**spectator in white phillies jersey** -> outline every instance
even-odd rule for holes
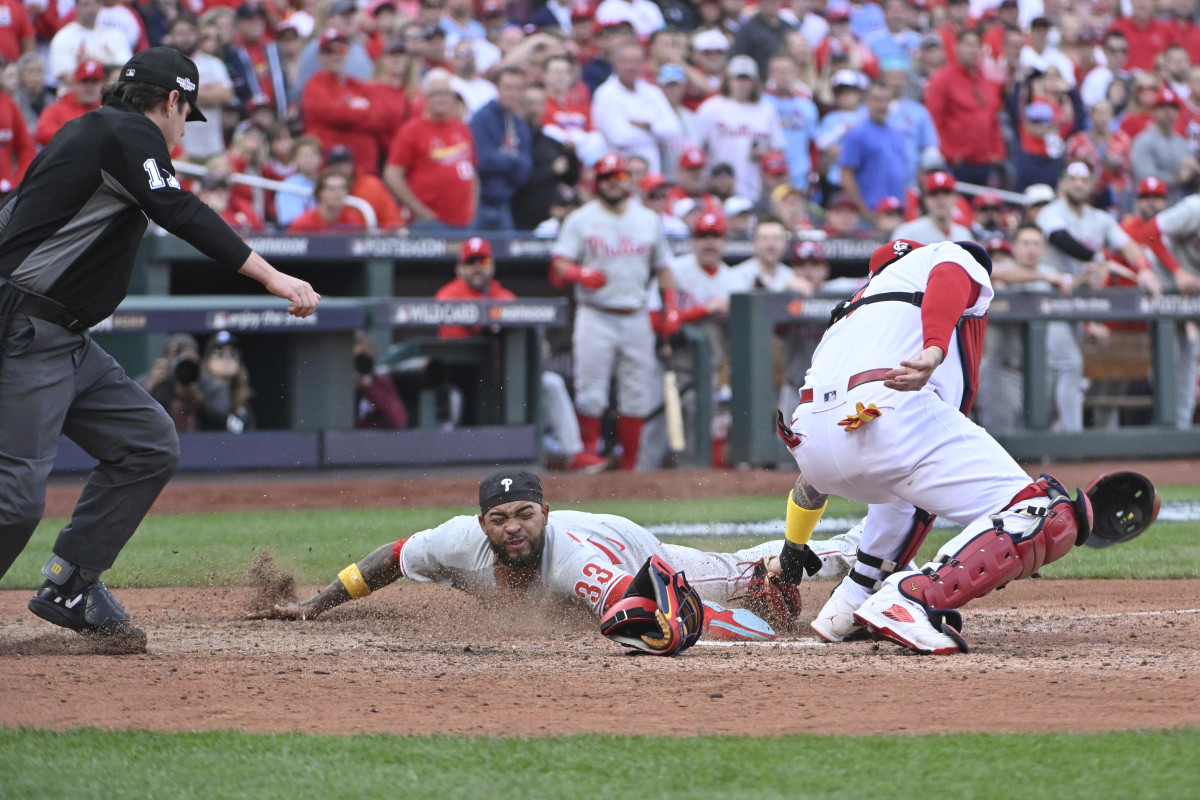
[[[735,193],[753,200],[762,195],[759,161],[770,152],[783,150],[785,144],[781,122],[773,105],[763,99],[757,66],[753,58],[741,54],[730,59],[720,94],[707,99],[697,110],[696,118],[701,148],[706,151],[710,162],[726,163],[732,166],[735,178]]]
[[[1067,165],[1060,181],[1060,197],[1039,211],[1036,221],[1048,240],[1046,262],[1061,272],[1070,274],[1076,282],[1084,281],[1094,286],[1104,285],[1111,270],[1105,250],[1119,251],[1136,272],[1138,284],[1154,296],[1161,294],[1161,286],[1140,246],[1123,230],[1112,216],[1088,204],[1095,184],[1091,168],[1086,162],[1075,161]],[[1047,340],[1050,351],[1050,368],[1055,381],[1055,400],[1060,415],[1054,426],[1055,431],[1076,432],[1082,430],[1083,386],[1081,341],[1084,327],[1076,325],[1071,327],[1071,336]]]
[[[656,554],[676,570],[684,572],[705,603],[705,634],[717,639],[774,640],[775,630],[746,609],[727,609],[719,604],[737,601],[750,575],[746,567],[780,551],[782,539],[732,553],[710,553],[662,542],[633,521],[618,516],[577,511],[552,511],[544,499],[540,478],[524,469],[508,468],[493,473],[480,483],[479,516],[463,515],[380,547],[340,572],[337,579],[305,601],[279,604],[247,614],[248,619],[314,619],[325,611],[353,599],[360,599],[402,577],[455,587],[487,602],[509,605],[531,600],[543,607],[562,610],[562,603],[581,604],[599,617],[622,596],[643,563]],[[822,564],[813,578],[836,578],[845,575],[854,564],[859,527],[826,542],[812,541],[809,547]]]

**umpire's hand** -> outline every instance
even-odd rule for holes
[[[279,272],[276,277],[270,280],[265,286],[273,294],[289,301],[288,312],[294,316],[301,318],[309,317],[316,309],[320,300],[320,295],[316,293],[308,282]]]

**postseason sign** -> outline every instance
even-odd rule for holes
[[[425,298],[396,298],[382,303],[377,307],[376,320],[381,324],[397,327],[424,327],[450,325],[472,328],[476,327],[515,328],[543,326],[548,327],[564,327],[567,323],[567,301],[562,298],[536,299],[520,299],[502,302],[457,300],[453,301],[442,301]]]

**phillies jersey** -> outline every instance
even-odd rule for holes
[[[1066,201],[1060,198],[1046,205],[1037,215],[1036,222],[1048,239],[1056,231],[1065,230],[1080,243],[1094,251],[1120,249],[1130,238],[1120,227],[1116,219],[1106,212],[1085,204],[1080,214],[1074,213]],[[1046,261],[1061,273],[1078,276],[1084,271],[1085,263],[1048,244],[1046,251]]]
[[[690,253],[676,258],[672,266],[672,272],[675,279],[678,296],[678,307],[680,311],[695,307],[706,307],[711,301],[719,299],[728,300],[732,293],[745,291],[744,280],[730,267],[722,262],[714,272],[710,273],[698,264],[695,254]]]
[[[1172,253],[1182,265],[1193,270],[1200,270],[1200,196],[1189,195],[1162,212],[1156,217],[1159,228],[1164,237],[1170,237],[1169,247]]]
[[[526,590],[530,599],[547,600],[572,595],[581,598],[597,615],[601,612],[610,591],[624,576],[632,576],[656,550],[659,542],[642,527],[622,517],[574,511],[554,511],[549,514],[538,575]],[[419,532],[396,545],[395,557],[404,576],[413,580],[451,586],[475,595],[492,595],[498,592],[494,568],[495,556],[476,516],[463,515],[452,519],[435,528]]]
[[[920,307],[899,300],[878,302],[860,306],[828,329],[817,348],[806,376],[805,387],[813,389],[814,401],[832,403],[843,401],[848,379],[858,373],[881,368],[899,368],[900,362],[918,357],[924,349],[924,334]],[[979,296],[975,303],[966,309],[965,317],[982,317],[986,312],[994,293],[988,274],[966,250],[954,243],[943,242],[916,249],[875,274],[855,299],[888,292],[925,292],[933,267],[946,263],[959,265],[980,288]],[[946,350],[944,362],[934,372],[924,391],[932,390],[945,402],[956,407],[962,403],[965,386],[964,371],[955,331]],[[878,381],[858,390],[855,398],[863,403],[895,392]]]
[[[600,270],[606,274],[607,283],[599,289],[591,290],[577,284],[575,289],[577,302],[608,309],[633,310],[645,308],[648,288],[654,269],[670,265],[671,255],[666,243],[660,218],[656,213],[639,204],[627,202],[622,213],[615,213],[599,200],[592,200],[566,217],[552,251],[553,255],[562,257],[586,267]]]

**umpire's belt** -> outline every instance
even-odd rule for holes
[[[630,316],[645,311],[644,307],[632,308],[614,308],[601,306],[590,303],[582,303],[586,307],[603,313],[621,316]]]
[[[54,323],[70,331],[78,333],[87,330],[88,326],[82,323],[62,305],[52,299],[17,288],[24,295],[18,309],[30,316]]]
[[[879,368],[877,369],[869,370],[852,375],[848,380],[846,389],[848,391],[866,383],[885,380],[887,375],[891,370],[891,368]],[[813,401],[813,388],[806,388],[801,390],[800,395],[800,404],[809,403]]]

